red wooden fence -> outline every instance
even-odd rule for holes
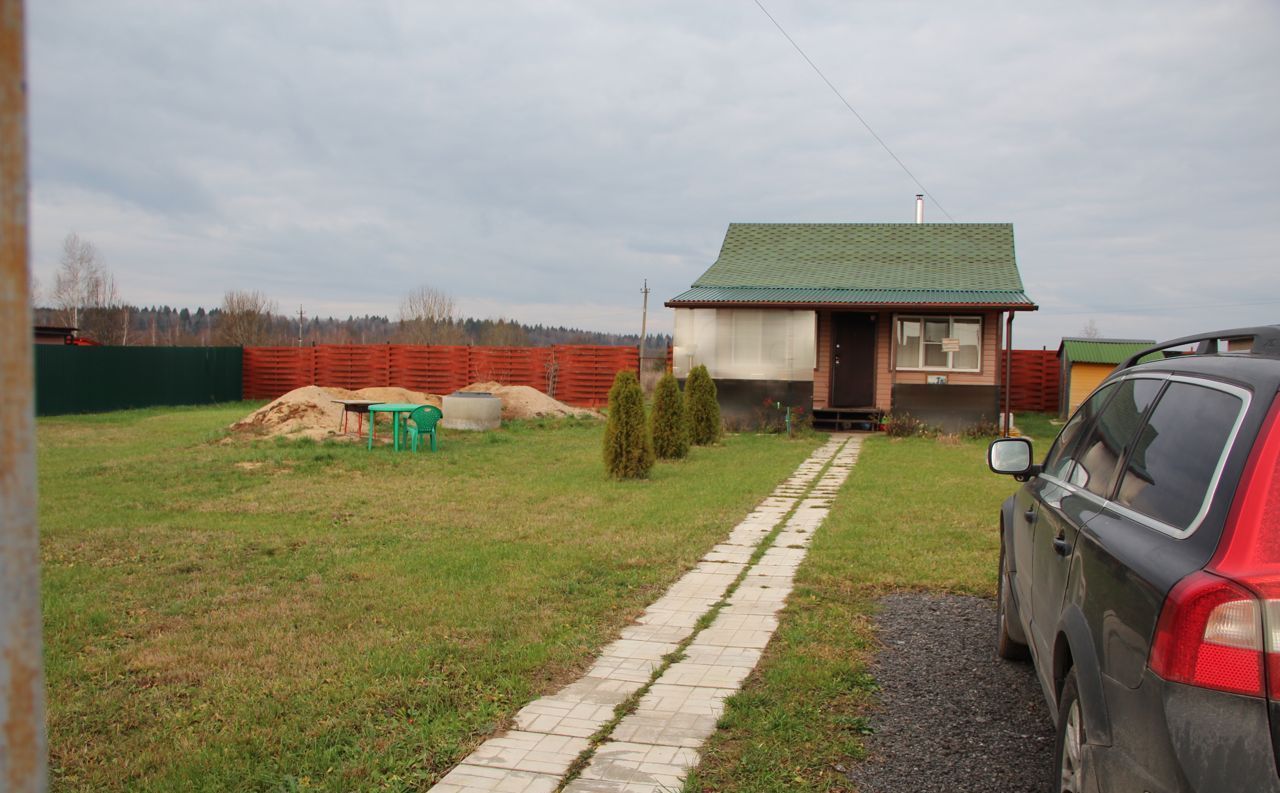
[[[310,347],[252,347],[243,349],[243,394],[245,399],[273,399],[293,389],[312,384],[353,389],[380,386],[394,386],[436,394],[447,394],[475,382],[496,381],[506,385],[528,385],[571,405],[599,406],[607,403],[607,395],[618,370],[639,370],[638,350],[633,347],[576,345],[545,347],[484,347],[396,345],[321,345]],[[1058,411],[1059,364],[1054,350],[1014,350],[1012,356],[1011,401],[1013,410],[1051,412]],[[1003,359],[1001,355],[1001,382],[1003,386]],[[667,357],[670,369],[671,352],[668,348]]]
[[[1012,411],[1058,412],[1059,407],[1059,363],[1055,350],[1012,350],[1010,388],[1010,399]],[[1003,364],[1004,357],[1002,352],[1000,383],[1003,388],[1004,382]]]
[[[311,384],[352,389],[392,386],[445,395],[475,382],[496,381],[506,385],[527,385],[569,404],[594,407],[607,403],[608,391],[618,370],[638,370],[638,350],[630,347],[561,345],[553,347],[484,347],[396,345],[320,345],[311,347],[248,347],[243,350],[243,394],[245,399],[273,399],[296,388]]]

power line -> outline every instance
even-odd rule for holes
[[[812,60],[763,5],[760,0],[752,0],[844,105],[866,129],[869,133],[917,186],[923,194],[928,196],[933,203],[952,223],[957,222],[950,214],[884,141]]]

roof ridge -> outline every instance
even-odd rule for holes
[[[1157,343],[1155,339],[1131,339],[1107,338],[1070,337],[1065,336],[1060,340],[1065,341],[1076,341],[1090,343],[1115,343],[1142,344],[1153,345]],[[973,292],[979,290],[969,290]]]
[[[941,223],[889,222],[816,221],[730,221],[728,226],[872,226],[913,227],[917,226],[937,228],[975,226],[1013,226],[1012,221],[953,222]]]

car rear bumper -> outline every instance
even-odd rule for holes
[[[1107,701],[1114,742],[1110,747],[1091,747],[1102,791],[1147,791],[1151,793],[1209,793],[1217,791],[1249,791],[1259,793],[1280,793],[1280,784],[1265,700],[1167,682],[1147,670],[1136,690],[1107,680]]]

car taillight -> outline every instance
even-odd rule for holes
[[[1180,581],[1169,594],[1162,610],[1150,656],[1150,669],[1166,680],[1260,697],[1263,692],[1263,636],[1257,601],[1251,592],[1230,581],[1205,572],[1196,572]]]
[[[1149,660],[1151,670],[1167,680],[1242,694],[1280,699],[1280,398],[1272,403],[1239,482],[1217,553],[1204,570],[1191,574],[1175,585],[1167,596],[1156,629]]]

